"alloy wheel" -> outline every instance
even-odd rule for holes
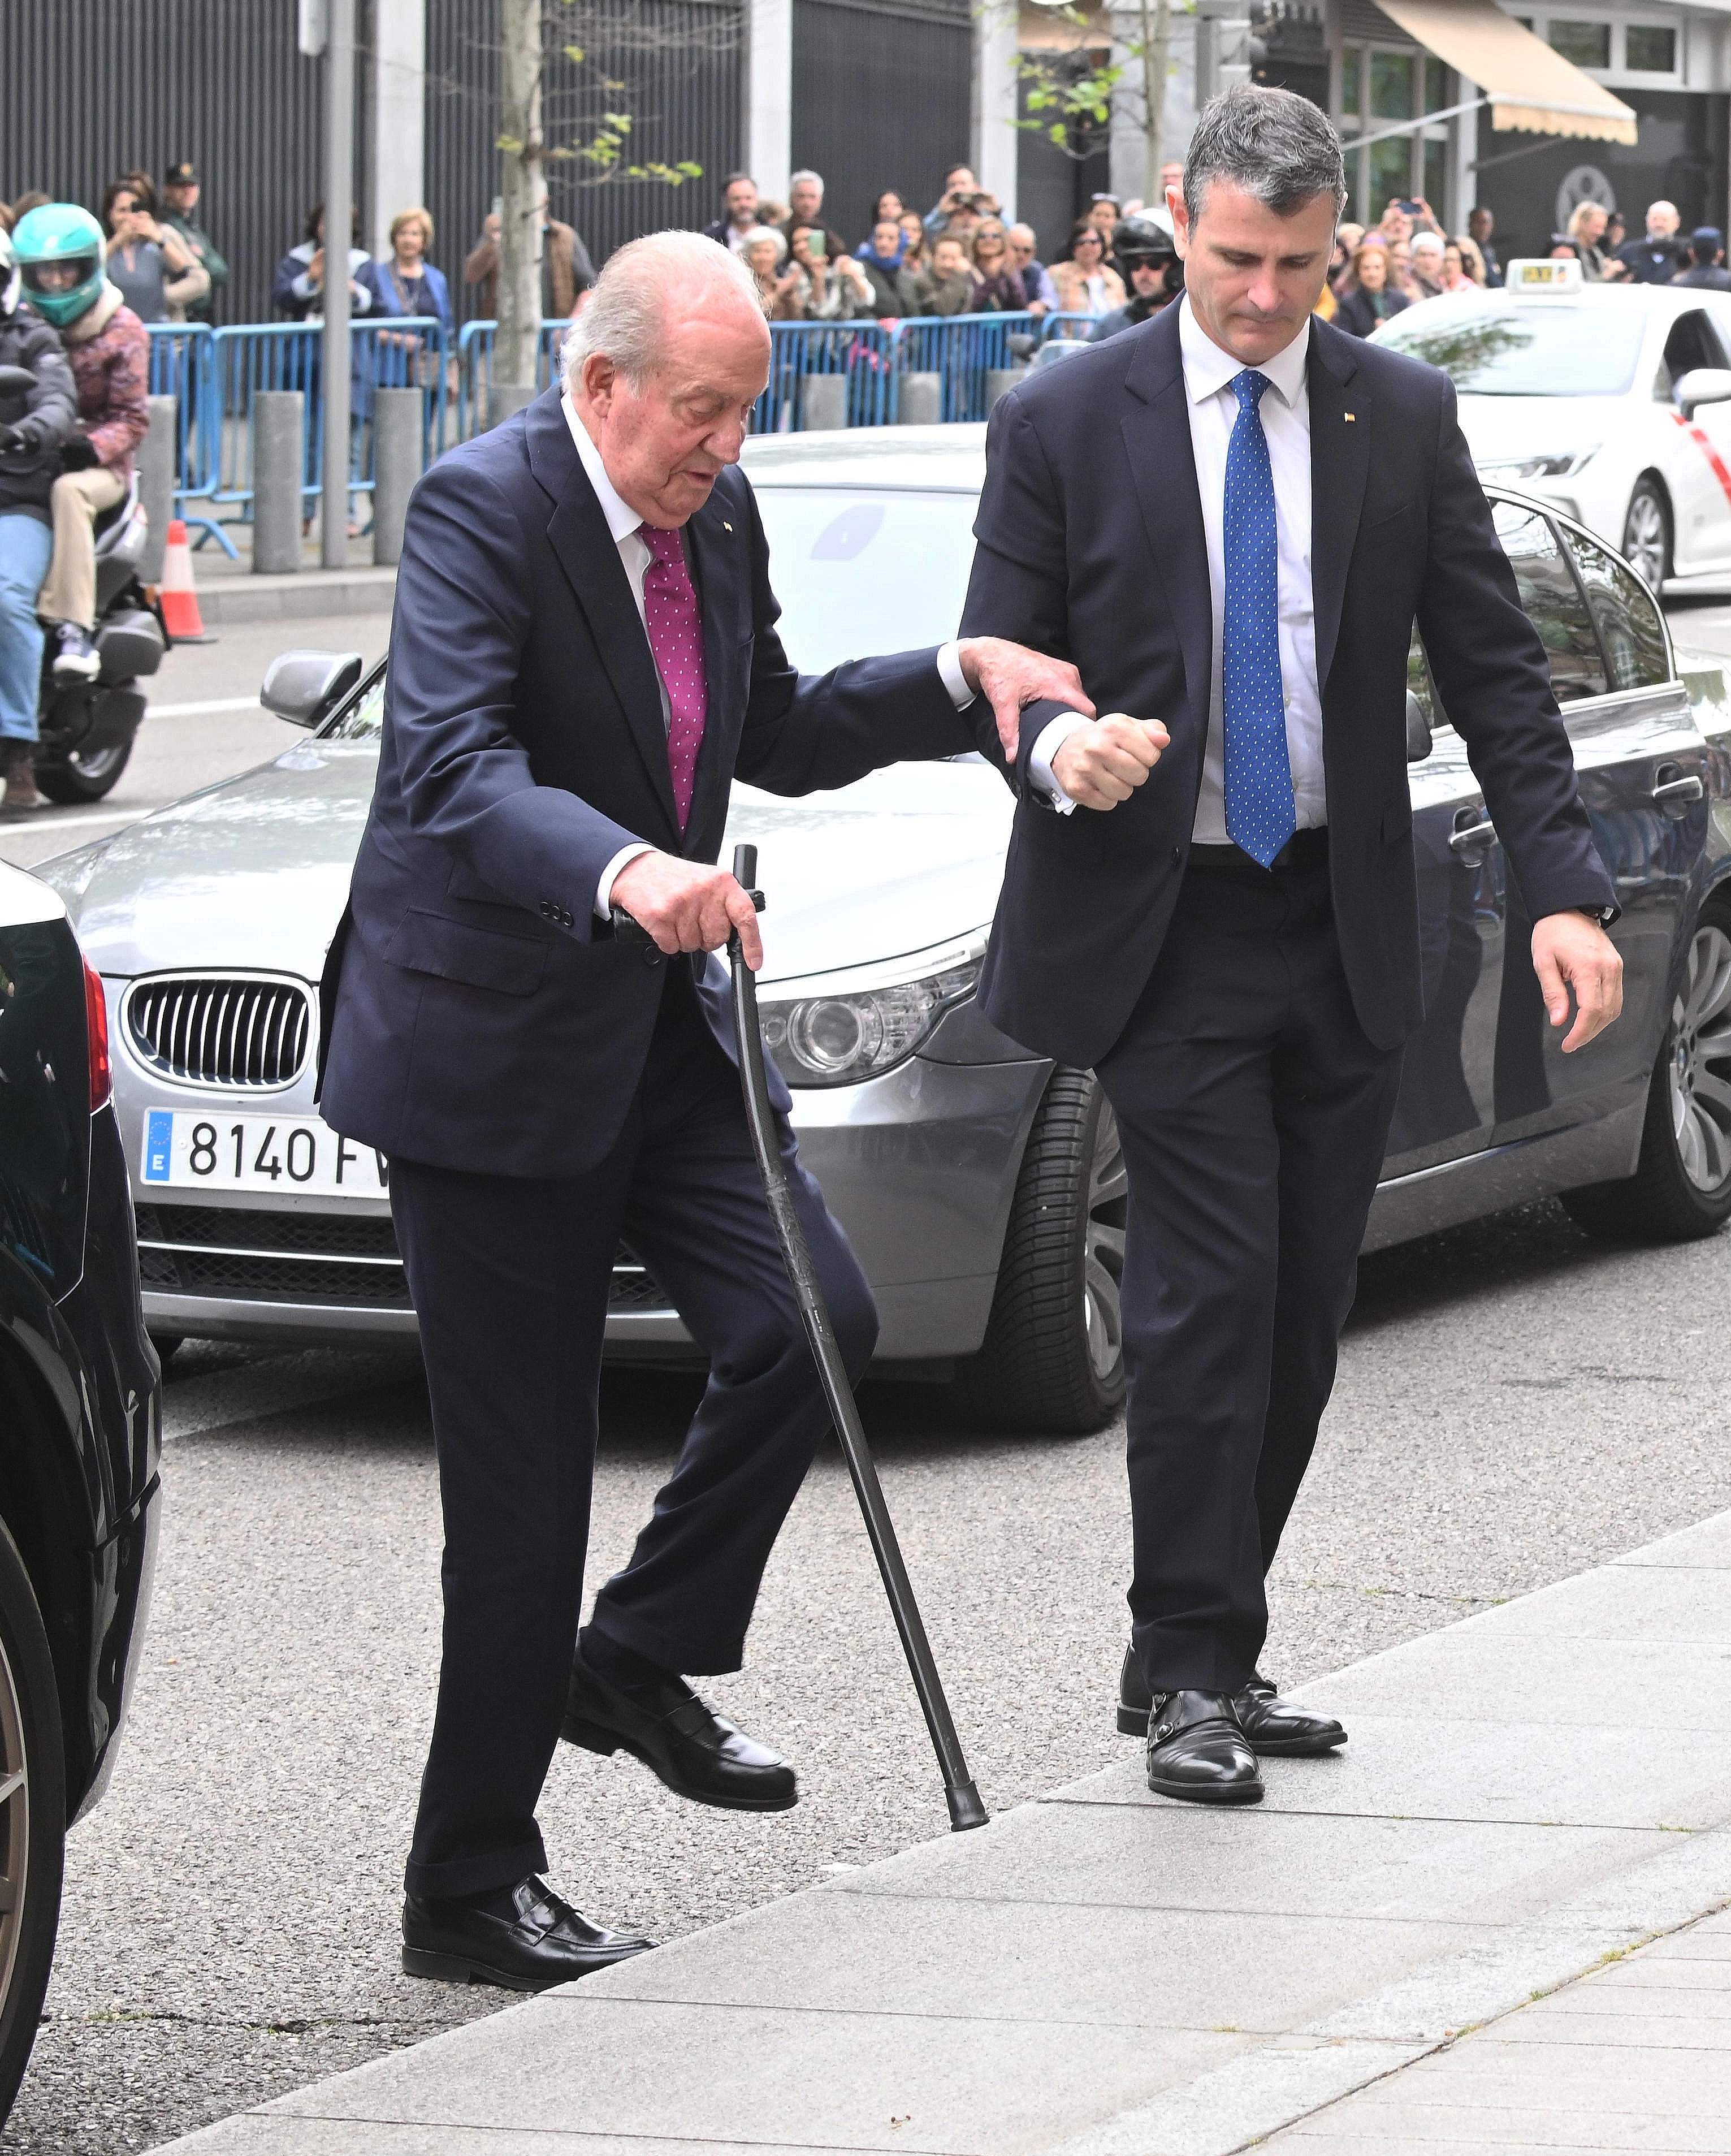
[[[1679,1160],[1691,1183],[1701,1192],[1718,1192],[1731,1177],[1731,936],[1720,926],[1710,923],[1698,927],[1692,940],[1685,978],[1673,1007],[1672,1049],[1668,1072],[1672,1124]]]
[[[1122,1143],[1112,1106],[1102,1099],[1090,1166],[1084,1260],[1084,1317],[1090,1362],[1097,1378],[1109,1382],[1117,1371],[1123,1355],[1122,1286],[1128,1199],[1128,1180]]]
[[[10,1997],[24,1922],[30,1839],[30,1781],[22,1707],[15,1672],[3,1640],[0,1638],[0,2006]]]
[[[1636,491],[1630,505],[1626,521],[1623,551],[1635,569],[1655,592],[1661,590],[1666,574],[1667,535],[1664,507],[1650,490],[1644,486]]]

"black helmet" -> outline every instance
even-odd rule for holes
[[[1119,222],[1113,236],[1113,253],[1127,272],[1138,265],[1175,259],[1176,249],[1170,233],[1145,214]]]

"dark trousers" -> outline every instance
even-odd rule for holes
[[[673,1470],[625,1568],[600,1590],[592,1621],[613,1641],[686,1675],[738,1669],[764,1565],[828,1419],[751,1153],[736,1073],[703,1019],[686,964],[673,963],[642,1084],[620,1142],[599,1168],[579,1178],[533,1182],[394,1162],[391,1199],[427,1362],[443,1513],[443,1652],[436,1717],[406,1877],[409,1892],[433,1896],[479,1892],[546,1867],[535,1808],[557,1741],[580,1615],[598,1416],[598,1382],[610,1276],[621,1236],[648,1266],[711,1361],[709,1384]],[[866,1281],[815,1183],[797,1167],[785,1119],[781,1134],[807,1238],[849,1369],[862,1372],[876,1340],[876,1317]]]
[[[1125,1032],[1098,1071],[1123,1134],[1130,1193],[1123,1312],[1129,1380],[1128,1458],[1134,1528],[1133,1643],[1152,1688],[1235,1691],[1252,1673],[1267,1633],[1264,1579],[1309,1460],[1336,1366],[1338,1337],[1355,1294],[1356,1260],[1392,1114],[1401,1055],[1373,1048],[1356,1021],[1338,950],[1324,845],[1314,841],[1293,868],[1191,868],[1157,964]]]

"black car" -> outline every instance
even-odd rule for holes
[[[159,1367],[144,1329],[126,1161],[112,1105],[105,1008],[100,982],[83,957],[59,897],[35,878],[0,865],[0,2119],[9,2111],[30,2054],[55,1947],[66,1828],[99,1798],[113,1763],[141,1633],[154,1551],[161,1431]]]

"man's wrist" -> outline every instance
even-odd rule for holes
[[[1066,739],[1089,722],[1078,713],[1068,712],[1053,718],[1039,733],[1029,754],[1028,781],[1048,799],[1059,814],[1072,814],[1077,804],[1063,787],[1053,769],[1053,761]]]
[[[969,680],[961,660],[961,639],[952,639],[939,648],[936,661],[938,670],[945,689],[958,710],[965,710],[975,700],[978,691]]]
[[[611,919],[613,887],[620,875],[636,860],[657,850],[646,842],[636,842],[621,850],[608,861],[599,880],[594,909],[598,919]]]

